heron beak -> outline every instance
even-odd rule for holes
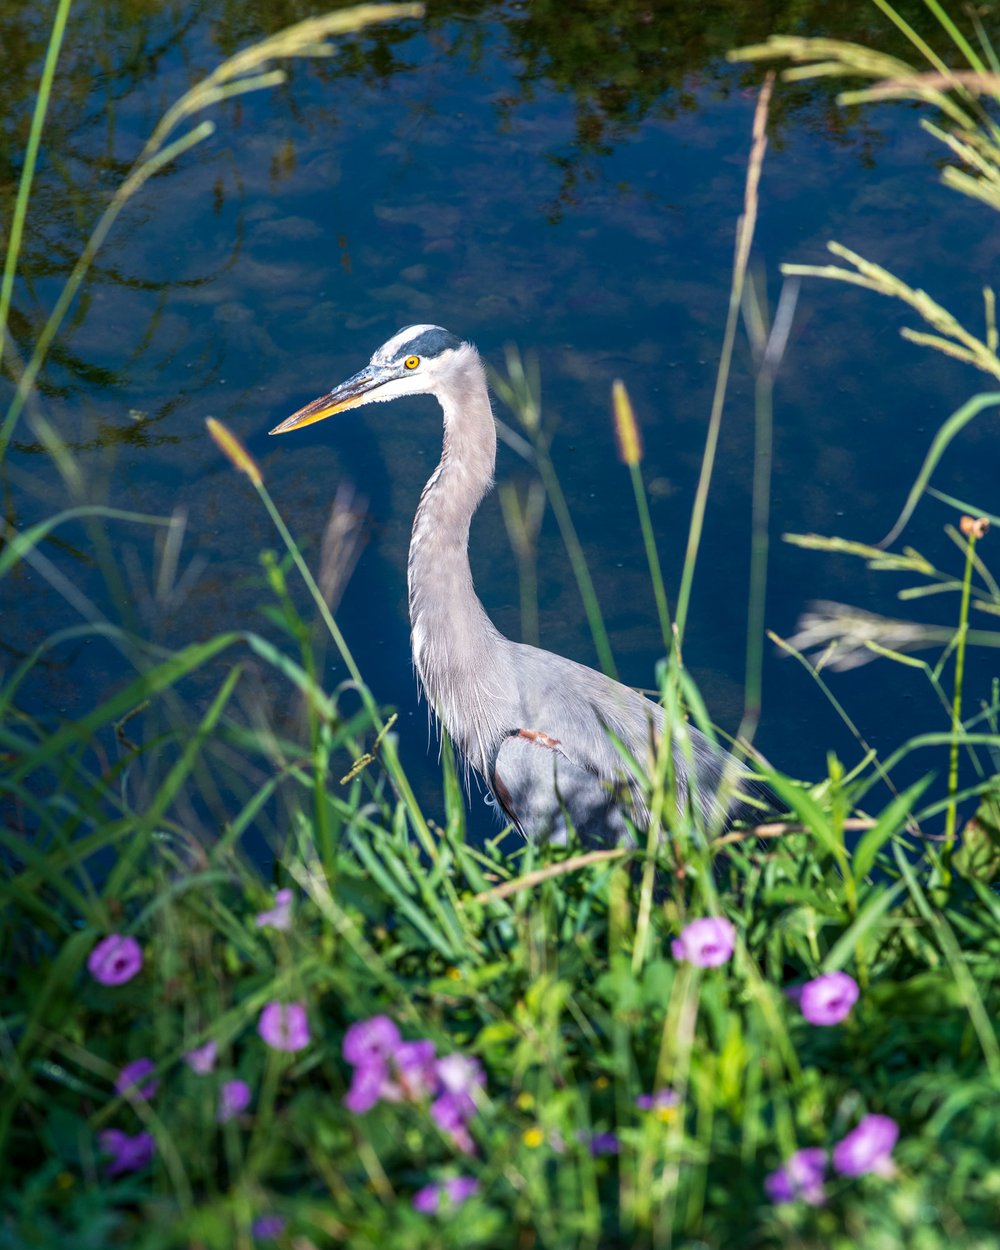
[[[388,379],[377,374],[371,366],[367,366],[358,373],[328,393],[307,404],[270,431],[271,435],[279,434],[304,427],[351,408],[369,402],[369,394]]]

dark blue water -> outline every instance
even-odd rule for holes
[[[657,81],[654,66],[677,51],[650,45],[606,90],[607,62],[561,64],[529,40],[530,8],[449,16],[363,38],[338,62],[294,66],[287,86],[217,110],[218,134],[143,192],[119,222],[46,379],[43,409],[77,453],[87,496],[152,513],[185,512],[187,588],[158,608],[146,599],[156,545],[147,531],[115,528],[130,614],[171,645],[239,625],[266,630],[257,553],[278,542],[255,496],[205,436],[204,417],[220,417],[248,443],[287,521],[314,561],[336,488],[348,482],[366,502],[365,544],[337,617],[378,700],[399,710],[402,755],[432,811],[440,784],[409,664],[404,567],[410,519],[440,449],[440,414],[431,398],[374,407],[275,441],[265,432],[294,409],[355,371],[400,325],[429,320],[471,339],[497,368],[508,343],[538,357],[553,456],[589,560],[623,679],[649,686],[661,646],[627,472],[616,463],[608,393],[614,377],[625,378],[644,430],[652,515],[672,601],[676,593],[722,338],[754,104],[753,76],[710,55]],[[917,322],[899,306],[864,291],[807,280],[777,384],[767,626],[788,637],[804,605],[818,597],[950,625],[958,610],[954,595],[903,607],[893,597],[907,579],[782,544],[781,533],[814,531],[874,542],[891,526],[937,426],[984,383],[972,370],[899,339],[899,327]],[[991,214],[939,186],[933,161],[940,155],[909,106],[891,106],[844,118],[827,97],[779,86],[754,260],[774,302],[783,261],[824,262],[826,240],[836,238],[923,288],[975,327],[998,244]],[[164,107],[219,55],[220,30],[197,12],[186,23],[167,11],[137,35],[108,34],[101,71],[87,84],[82,51],[72,66],[40,175],[38,210],[52,213],[32,238],[32,281],[19,286],[17,304],[28,327],[54,299],[61,256],[74,256],[101,199]],[[684,654],[714,717],[728,731],[740,722],[743,694],[754,408],[751,358],[740,338]],[[803,668],[768,651],[759,747],[786,771],[822,776],[828,749],[852,765],[862,752]],[[887,754],[914,731],[948,727],[935,695],[921,674],[883,662],[829,680],[869,743]],[[542,645],[594,664],[584,610],[550,514],[538,543]],[[494,495],[473,525],[472,562],[482,600],[505,633],[520,636],[517,569]],[[32,688],[39,714],[86,708],[119,677],[117,657],[96,642],[57,659]],[[944,490],[989,504],[996,477],[996,417],[986,415],[966,431],[934,479]],[[7,641],[23,651],[75,613],[32,572],[3,607]],[[11,462],[19,520],[32,520],[67,498],[24,423]],[[952,513],[928,500],[913,519],[905,540],[957,571],[961,559],[942,532]],[[48,553],[111,613],[83,533],[72,529],[73,550]],[[988,697],[995,661],[975,652],[966,681],[969,702]],[[527,487],[533,471],[502,445],[497,480]],[[900,781],[944,762],[940,756],[901,770]],[[251,25],[227,36],[242,44],[259,33]],[[346,675],[331,659],[329,686]],[[135,46],[163,48],[144,62]]]

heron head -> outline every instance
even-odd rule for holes
[[[402,396],[432,392],[438,389],[455,353],[466,346],[459,338],[439,326],[422,324],[403,328],[376,351],[367,366],[332,390],[306,405],[271,430],[270,434],[279,434],[303,427],[351,408],[370,403],[388,401]]]

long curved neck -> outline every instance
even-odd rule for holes
[[[408,565],[409,608],[413,657],[417,674],[430,703],[457,745],[476,768],[484,769],[492,731],[488,709],[495,704],[496,677],[491,661],[500,637],[475,593],[468,556],[469,524],[481,500],[492,487],[496,456],[496,430],[482,364],[473,347],[463,347],[459,373],[447,393],[437,394],[443,410],[444,426],[442,458],[423,490],[412,528]],[[460,407],[453,394],[463,395]]]

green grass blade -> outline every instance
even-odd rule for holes
[[[877,823],[863,835],[858,842],[851,859],[852,872],[856,882],[860,883],[871,871],[878,853],[886,841],[902,828],[907,817],[933,778],[933,774],[928,774],[891,801],[879,817]]]
[[[992,392],[979,394],[968,401],[945,421],[936,434],[922,466],[912,486],[899,516],[887,535],[876,545],[881,548],[889,546],[897,540],[910,518],[936,466],[947,448],[963,427],[987,408],[1000,406],[1000,393]]]
[[[58,0],[37,95],[11,222],[0,290],[0,365],[3,361],[7,326],[15,278],[36,165],[60,52],[71,7],[72,0]]]

